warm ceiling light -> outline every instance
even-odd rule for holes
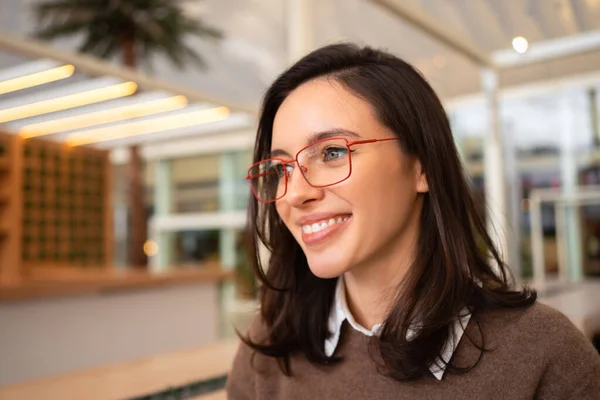
[[[25,126],[20,129],[19,134],[25,138],[29,138],[72,130],[85,128],[97,125],[121,121],[180,109],[186,106],[188,102],[186,96],[177,96],[140,103],[127,106],[78,115]]]
[[[73,65],[64,65],[59,67],[53,68],[48,70],[30,74],[14,78],[0,82],[0,95],[3,94],[20,90],[68,78],[72,76],[75,69]]]
[[[159,247],[156,241],[152,240],[146,240],[143,246],[143,250],[145,254],[146,255],[150,257],[154,256],[158,253],[159,249]]]
[[[0,110],[0,123],[2,123],[25,118],[73,108],[127,96],[131,95],[137,91],[137,84],[133,82],[126,82],[118,84],[65,96],[24,105],[2,110]]]
[[[226,107],[218,107],[209,109],[155,118],[112,126],[77,132],[68,135],[66,139],[67,144],[71,146],[77,146],[138,135],[153,133],[161,131],[182,128],[222,120],[229,116],[230,110]]]
[[[524,37],[520,36],[513,38],[512,45],[514,49],[517,53],[522,54],[526,52],[528,48],[528,41]]]

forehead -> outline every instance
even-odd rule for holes
[[[337,130],[346,130],[354,132],[363,137],[368,136],[368,138],[381,136],[381,127],[376,119],[372,108],[369,103],[355,95],[340,84],[330,79],[319,79],[305,83],[289,94],[280,107],[274,119],[272,145],[272,149],[283,149],[291,154],[306,145],[309,138],[318,132]]]

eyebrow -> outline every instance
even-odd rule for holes
[[[344,137],[352,139],[363,139],[359,134],[349,130],[340,128],[327,130],[315,132],[308,137],[306,141],[306,145],[322,140],[327,139],[334,137]],[[292,157],[288,152],[282,149],[275,149],[270,152],[270,158],[273,158],[283,156]]]

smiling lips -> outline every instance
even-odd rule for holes
[[[312,218],[304,218],[299,221],[302,231],[302,239],[306,245],[313,245],[321,243],[348,224],[347,222],[352,216],[347,214],[346,215],[324,216],[319,219],[316,216]]]
[[[325,229],[330,226],[341,223],[349,218],[349,216],[342,217],[341,215],[336,218],[332,218],[318,222],[310,224],[302,225],[303,233],[307,234],[311,234],[319,232]]]

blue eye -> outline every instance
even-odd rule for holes
[[[289,178],[293,170],[293,166],[289,164],[285,165],[280,163],[272,166],[271,169],[272,169],[274,174],[279,178],[283,178],[286,173]]]
[[[287,174],[288,178],[290,177],[292,173],[294,168],[293,165],[288,164],[285,166],[285,170]]]
[[[333,146],[329,146],[324,149],[323,148],[322,156],[324,161],[336,161],[347,156],[349,150],[345,147]]]

